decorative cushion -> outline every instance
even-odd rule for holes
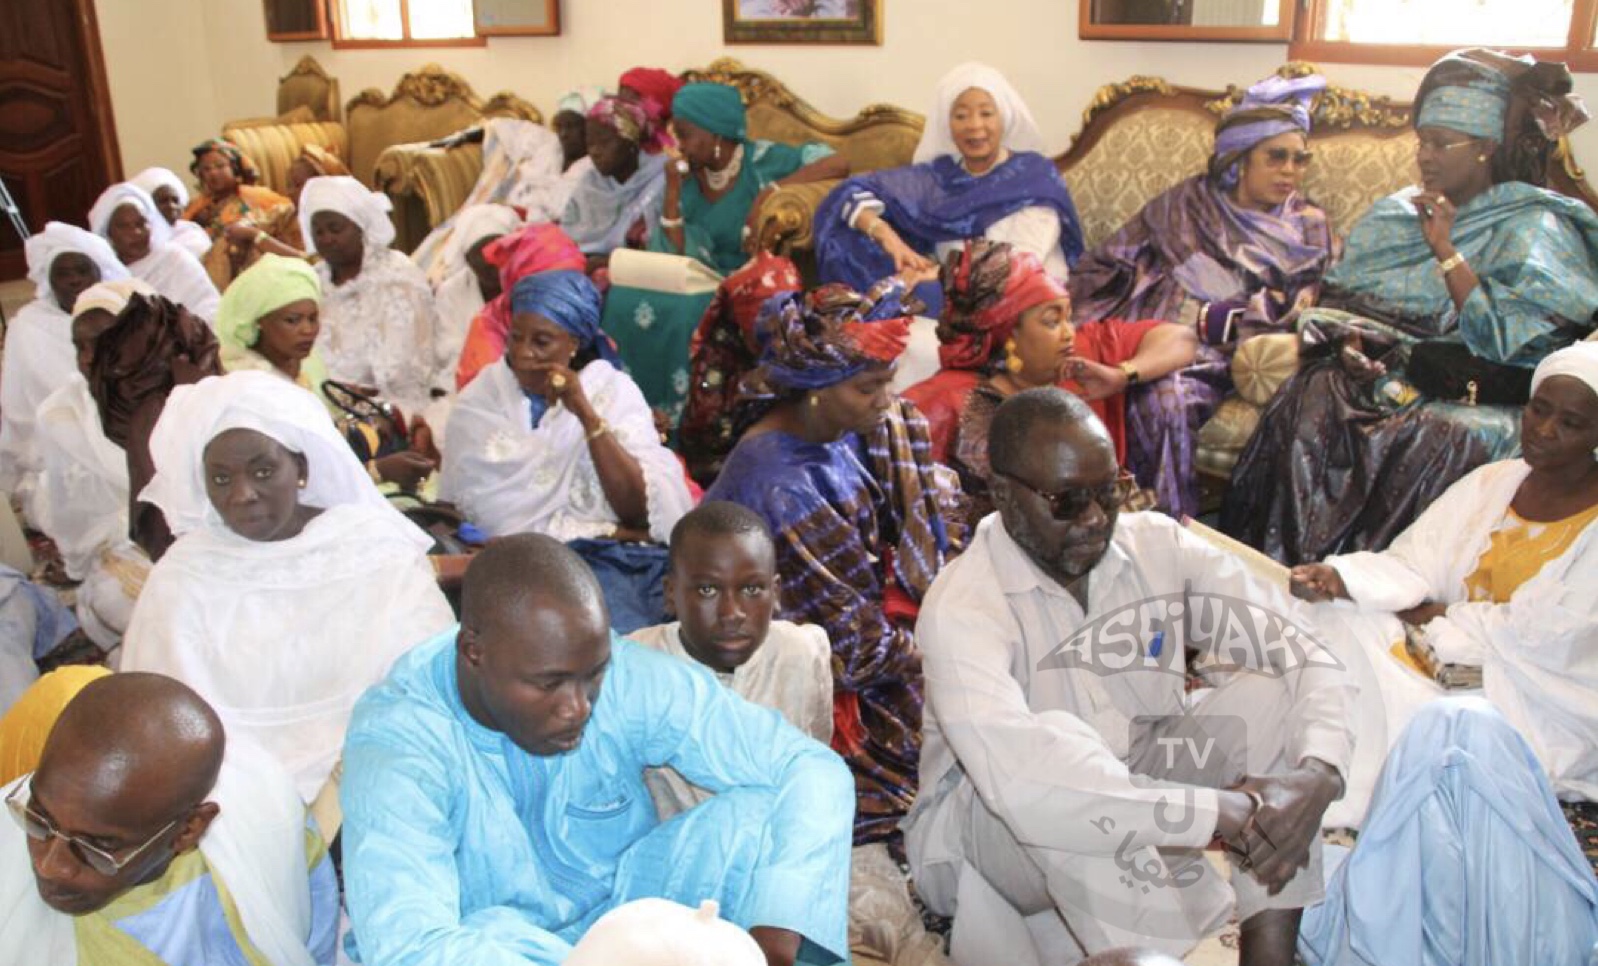
[[[1195,456],[1195,467],[1200,471],[1214,476],[1229,477],[1241,450],[1252,436],[1261,418],[1263,408],[1234,395],[1224,399],[1212,417],[1199,431]]]
[[[1212,149],[1214,121],[1190,110],[1151,108],[1123,117],[1109,127],[1087,155],[1063,174],[1076,206],[1088,249],[1100,244],[1136,214],[1150,200],[1176,184],[1204,170]]]
[[[1264,406],[1282,385],[1297,372],[1299,351],[1297,335],[1288,333],[1274,333],[1256,336],[1243,342],[1234,353],[1231,369],[1238,396],[1257,406]]]

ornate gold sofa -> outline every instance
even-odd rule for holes
[[[246,151],[262,170],[264,185],[286,193],[289,167],[307,142],[325,147],[344,159],[352,174],[373,187],[386,187],[390,180],[410,189],[408,166],[384,167],[383,157],[392,147],[433,140],[479,122],[484,116],[512,116],[540,122],[538,110],[512,93],[499,93],[485,103],[460,76],[432,63],[402,76],[389,94],[372,87],[356,95],[340,112],[337,105],[338,84],[308,55],[279,82],[277,117],[233,121],[223,126],[223,135]],[[403,232],[407,218],[413,222],[426,216],[397,205],[395,219]],[[468,190],[475,177],[474,170],[467,180]]]
[[[684,81],[713,81],[738,87],[748,110],[749,136],[786,142],[819,141],[828,143],[849,160],[854,172],[908,164],[924,125],[920,115],[889,105],[870,105],[850,119],[840,120],[822,114],[769,73],[746,67],[733,58],[722,58],[703,69],[691,69],[682,74]],[[480,146],[471,144],[443,149],[408,143],[394,148],[379,161],[378,182],[394,198],[397,222],[402,208],[408,213],[400,235],[410,248],[422,239],[415,232],[420,209],[425,208],[425,224],[428,231],[454,212],[474,185],[482,166]],[[761,244],[779,250],[808,249],[812,243],[811,220],[816,206],[837,182],[826,182],[781,189],[766,200],[759,222]]]
[[[377,89],[364,92],[363,114],[357,115],[358,98],[349,105],[351,124],[366,123],[365,108],[373,110],[372,123],[383,122],[391,133],[404,137],[391,137],[373,160],[372,185],[390,195],[397,232],[396,247],[406,252],[415,248],[430,230],[459,208],[474,186],[483,164],[481,144],[465,144],[445,149],[430,146],[431,142],[475,125],[490,117],[505,117],[541,123],[545,121],[539,109],[511,92],[500,92],[484,102],[461,77],[431,65],[421,74],[406,76],[386,103]]]
[[[254,161],[261,172],[263,185],[281,193],[288,193],[288,169],[306,144],[314,144],[329,150],[341,158],[349,157],[348,136],[341,118],[338,81],[328,75],[315,59],[306,55],[278,82],[277,116],[232,120],[223,125],[220,136],[237,145]]]
[[[1101,88],[1085,110],[1082,129],[1056,162],[1075,199],[1088,248],[1101,243],[1159,193],[1205,169],[1212,148],[1214,124],[1243,94],[1239,87],[1210,91],[1176,86],[1156,77],[1137,76]],[[1410,124],[1412,105],[1331,85],[1314,103],[1311,143],[1316,159],[1305,179],[1305,194],[1326,210],[1338,237],[1345,237],[1355,220],[1376,200],[1415,182],[1415,137]],[[1235,355],[1232,371],[1237,390],[1200,431],[1195,461],[1207,490],[1214,494],[1227,483],[1239,453],[1256,427],[1265,404],[1297,368],[1297,341],[1293,335],[1270,335],[1248,341]],[[1598,207],[1598,200],[1571,159],[1566,142],[1551,163],[1549,186]],[[1284,76],[1299,76],[1320,70],[1312,64],[1290,62],[1277,70]]]

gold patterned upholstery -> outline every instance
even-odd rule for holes
[[[280,80],[277,93],[277,111],[281,116],[296,107],[303,106],[312,112],[314,121],[342,122],[342,113],[338,80],[328,75],[313,57],[306,55]]]
[[[378,158],[375,173],[376,184],[391,198],[397,233],[395,246],[404,251],[412,251],[432,229],[460,208],[475,186],[482,169],[482,146],[473,142],[448,148],[432,147],[429,141],[434,139],[394,145],[384,150]],[[542,115],[535,107],[513,94],[501,92],[477,108],[478,115],[462,128],[474,126],[486,118],[503,117],[542,123]]]
[[[925,124],[922,115],[888,104],[867,105],[851,119],[841,120],[822,114],[769,73],[746,67],[733,58],[720,58],[703,70],[693,69],[683,73],[686,82],[707,81],[730,85],[740,90],[748,115],[749,137],[793,144],[813,141],[827,143],[849,161],[852,174],[909,164]],[[757,220],[758,240],[763,248],[788,252],[813,246],[813,218],[817,206],[839,182],[831,181],[780,188],[767,199]]]
[[[289,194],[289,169],[305,144],[314,144],[326,148],[342,158],[347,157],[348,146],[344,126],[334,122],[264,123],[232,122],[222,128],[222,137],[235,144],[256,164],[262,174],[261,185],[283,194]]]
[[[1214,118],[1184,107],[1153,107],[1138,112],[1106,129],[1077,162],[1062,173],[1076,205],[1086,244],[1090,249],[1100,243],[1141,210],[1150,199],[1205,168],[1213,141]]]
[[[369,88],[351,100],[345,109],[350,143],[350,166],[353,174],[376,189],[383,186],[377,175],[380,156],[391,146],[431,141],[477,124],[484,116],[485,106],[464,79],[434,63],[402,76],[389,96],[374,88]],[[535,108],[513,95],[501,94],[493,102],[509,115],[533,121],[543,120]]]

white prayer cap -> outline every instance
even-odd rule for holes
[[[1035,120],[1021,97],[997,69],[977,62],[967,62],[954,67],[938,83],[922,136],[912,159],[917,163],[926,163],[946,154],[958,157],[959,151],[953,140],[949,116],[955,102],[965,91],[974,88],[986,91],[995,101],[1003,121],[1003,146],[1012,151],[1043,151],[1043,139]]]
[[[311,225],[312,218],[318,211],[333,211],[351,220],[361,229],[367,250],[389,248],[397,233],[389,216],[393,204],[385,194],[369,190],[358,179],[348,176],[323,176],[310,179],[304,186],[300,201],[300,218],[303,237],[309,245],[313,236]]]
[[[74,319],[86,312],[97,309],[106,311],[115,316],[120,315],[134,294],[152,298],[158,295],[157,290],[141,279],[128,278],[120,280],[99,283],[90,287],[79,294],[72,308],[72,315]]]
[[[1573,344],[1550,354],[1536,367],[1530,389],[1534,393],[1540,384],[1551,376],[1563,375],[1579,379],[1598,396],[1598,343],[1590,340]]]
[[[171,238],[171,226],[160,213],[150,193],[144,189],[130,182],[122,182],[111,186],[102,193],[91,208],[88,218],[90,227],[96,234],[108,237],[109,225],[116,210],[125,205],[132,204],[139,208],[149,224],[151,249],[164,247]]]
[[[625,903],[602,916],[593,924],[564,961],[565,966],[764,966],[766,959],[757,943],[744,929],[718,917],[718,904],[706,899],[696,910],[669,900],[652,898]]]
[[[98,266],[102,282],[129,278],[129,273],[105,239],[70,224],[52,221],[48,223],[43,231],[30,237],[24,245],[29,278],[36,286],[36,298],[49,300],[52,296],[49,280],[50,270],[56,258],[64,253],[75,252],[87,256]]]
[[[190,200],[189,191],[178,175],[171,170],[161,167],[149,167],[134,175],[129,181],[149,193],[152,197],[159,188],[166,187],[173,190],[181,205],[186,207]]]

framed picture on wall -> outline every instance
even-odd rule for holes
[[[560,34],[559,0],[474,0],[476,32],[478,36],[554,36]]]
[[[724,18],[724,42],[730,44],[854,44],[879,45],[882,37],[882,0],[723,0]]]

